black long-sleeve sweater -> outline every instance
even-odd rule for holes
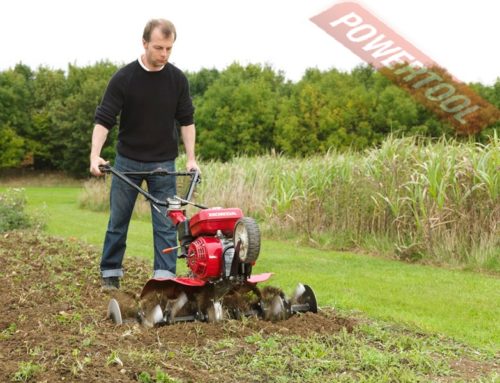
[[[108,85],[101,103],[96,109],[95,118],[95,123],[100,124],[109,129],[116,125],[117,117],[120,113],[120,123],[118,137],[117,150],[119,154],[137,161],[152,162],[172,160],[178,156],[178,135],[175,123],[176,119],[181,126],[193,125],[194,109],[189,92],[189,87],[187,79],[181,70],[168,62],[161,71],[147,72],[136,60],[117,71],[111,79]]]

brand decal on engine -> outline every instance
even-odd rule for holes
[[[231,212],[218,212],[208,213],[208,216],[211,217],[219,217],[236,216],[237,214],[237,213],[233,211],[229,211]]]

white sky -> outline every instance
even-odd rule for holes
[[[132,62],[142,51],[141,36],[146,21],[159,16],[172,20],[178,30],[178,38],[170,60],[183,70],[198,71],[201,67],[223,69],[234,61],[244,64],[253,63],[267,63],[277,70],[283,70],[288,79],[297,81],[308,67],[327,69],[333,67],[343,70],[349,70],[361,63],[360,59],[309,20],[313,16],[339,2],[334,0],[140,0],[6,0],[0,4],[0,71],[22,62],[34,69],[41,65],[56,68],[66,69],[68,64],[91,65],[106,58],[118,64]],[[500,76],[500,21],[500,1],[492,0],[457,1],[453,0],[359,0],[363,6],[459,79],[466,82],[477,81],[490,85]]]

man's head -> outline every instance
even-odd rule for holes
[[[164,19],[152,19],[145,26],[143,34],[143,44],[145,51],[145,64],[152,70],[160,70],[168,61],[172,48],[177,36],[176,30],[172,22]]]

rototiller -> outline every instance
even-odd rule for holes
[[[267,281],[273,273],[252,275],[252,269],[259,257],[261,236],[257,222],[252,218],[244,216],[240,208],[208,208],[191,201],[196,186],[201,180],[198,171],[184,172],[171,172],[161,169],[150,172],[120,172],[111,166],[105,165],[100,170],[114,175],[144,196],[153,206],[160,213],[158,206],[166,207],[166,213],[177,229],[179,246],[163,250],[165,254],[179,248],[178,258],[185,258],[189,273],[182,277],[150,279],[144,286],[140,295],[140,304],[134,319],[148,326],[166,325],[184,321],[198,321],[217,322],[226,318],[239,319],[243,317],[253,316],[272,321],[285,319],[298,312],[317,312],[317,304],[314,292],[308,285],[298,284],[290,300],[280,289],[269,286],[259,290],[257,283]],[[153,175],[151,174],[191,178],[185,198],[175,196],[164,201],[160,201],[143,189],[132,182],[127,176],[132,175]],[[108,308],[108,315],[116,324],[121,324],[125,318],[116,299],[111,299]],[[201,210],[188,219],[186,215],[185,205],[193,205]]]

